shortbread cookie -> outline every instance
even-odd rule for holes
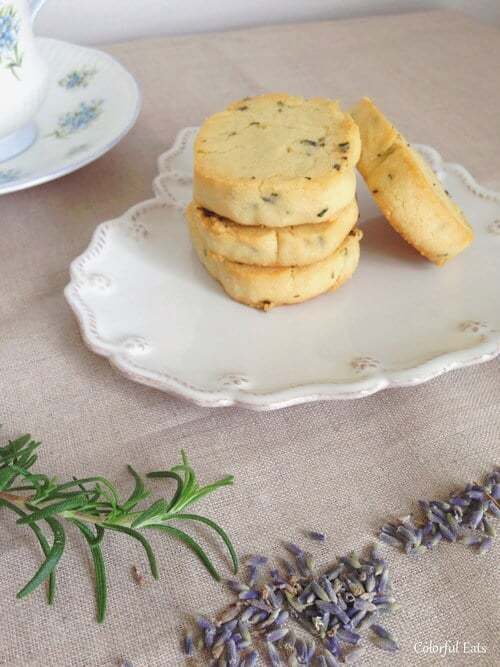
[[[201,261],[209,272],[221,285],[228,295],[237,301],[255,308],[267,310],[279,305],[299,303],[329,291],[334,291],[350,278],[357,266],[359,258],[359,242],[362,237],[361,231],[354,229],[334,253],[321,261],[314,264],[300,267],[260,267],[234,262],[214,253],[206,248],[196,226],[191,223],[190,230],[194,246]]]
[[[318,224],[307,224],[290,227],[272,228],[260,226],[256,227],[240,225],[200,207],[195,202],[191,202],[186,211],[186,217],[196,228],[206,248],[226,258],[239,263],[263,266],[301,266],[320,261],[333,253],[341,244],[358,220],[359,212],[355,199],[350,204],[339,212],[335,218]]]
[[[350,116],[342,112],[337,102],[322,98],[305,99],[284,94],[267,94],[233,103],[224,111],[213,115],[204,122],[196,138],[194,156],[194,200],[204,208],[243,225],[258,225],[279,227],[324,221],[331,218],[354,198],[356,183],[354,168],[360,156],[360,140],[358,128]]]
[[[473,240],[473,231],[458,206],[454,203],[429,166],[388,121],[370,99],[364,97],[351,112],[361,132],[362,150],[358,168],[387,220],[399,233],[425,257],[438,265],[442,265],[466,248]]]

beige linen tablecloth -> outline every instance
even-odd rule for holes
[[[348,105],[363,94],[372,95],[411,139],[433,145],[449,160],[464,163],[481,183],[500,188],[500,32],[455,13],[437,12],[244,30],[236,32],[138,41],[108,47],[139,79],[145,104],[136,127],[114,150],[93,164],[61,180],[0,199],[0,420],[5,438],[28,430],[44,442],[40,467],[64,477],[102,473],[129,489],[125,462],[143,471],[174,465],[181,447],[187,449],[203,481],[227,472],[236,474],[236,485],[203,501],[200,511],[221,521],[242,553],[284,554],[280,542],[312,527],[328,532],[327,546],[316,548],[320,564],[369,542],[383,518],[414,509],[414,499],[449,493],[455,485],[482,476],[499,458],[500,414],[500,365],[498,361],[452,373],[420,387],[383,392],[361,401],[310,404],[261,415],[235,408],[206,410],[124,379],[104,360],[87,351],[63,295],[70,261],[86,247],[95,225],[150,196],[157,155],[168,147],[181,127],[195,124],[233,99],[270,90],[339,97]],[[46,608],[41,590],[24,602],[14,597],[39,562],[39,550],[30,537],[1,511],[0,598],[1,602],[0,665],[115,666],[124,657],[136,667],[183,665],[178,634],[187,612],[217,610],[228,597],[204,572],[194,558],[168,538],[153,537],[161,568],[161,582],[138,587],[130,575],[132,563],[146,571],[143,553],[120,535],[111,535],[104,547],[109,566],[109,612],[105,626],[96,625],[88,555],[79,538],[71,533],[70,546],[60,566],[58,599],[52,609]],[[362,665],[499,665],[499,544],[482,558],[460,545],[446,545],[415,560],[393,552],[391,562],[395,593],[403,608],[386,621],[403,648],[395,657],[370,647]],[[459,641],[460,653],[442,658],[421,655],[424,645],[445,643]],[[229,571],[215,541],[209,549],[221,571]],[[480,656],[463,653],[463,642],[486,647]]]

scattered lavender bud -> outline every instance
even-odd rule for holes
[[[266,645],[268,654],[270,661],[271,667],[282,667],[282,662],[279,654],[276,648],[273,643],[267,641]]]
[[[211,629],[212,628],[206,628],[203,632],[204,643],[205,647],[209,649],[213,647],[215,636],[215,628]]]
[[[188,656],[192,656],[194,652],[194,643],[192,634],[188,631],[185,635],[184,640],[184,653]]]
[[[229,589],[234,592],[236,593],[240,593],[248,590],[248,586],[245,584],[236,580],[228,579],[225,582]]]
[[[238,594],[238,596],[240,600],[251,600],[258,599],[259,595],[258,591],[251,590],[247,590],[242,592]]]
[[[258,651],[254,650],[249,654],[248,654],[244,660],[241,665],[241,667],[255,667],[258,663]]]
[[[394,536],[381,532],[378,536],[379,539],[383,542],[391,546],[397,547],[401,547],[401,543],[399,539]]]
[[[337,632],[337,637],[343,641],[352,644],[356,644],[360,641],[361,637],[360,635],[347,628],[339,628]]]
[[[351,551],[349,555],[348,559],[347,559],[350,566],[355,569],[361,569],[362,565],[361,564],[358,556],[355,551]]]
[[[330,598],[326,591],[316,582],[312,582],[312,590],[316,595],[318,598],[324,601],[330,601]]]
[[[255,610],[251,607],[247,607],[242,613],[239,618],[239,623],[246,623],[252,616],[255,612]]]
[[[225,610],[221,614],[218,618],[218,624],[224,624],[228,622],[232,621],[238,617],[240,613],[240,606],[232,606]]]
[[[379,593],[383,593],[387,591],[388,590],[389,582],[389,575],[388,568],[384,567],[383,571],[381,572],[380,577],[378,584],[377,589]]]
[[[343,566],[340,566],[327,573],[325,576],[327,578],[331,581],[335,579],[341,574],[343,570]]]
[[[485,553],[491,549],[493,545],[493,541],[491,537],[485,537],[481,542],[478,549],[479,554],[481,554]]]
[[[368,612],[372,612],[377,610],[377,608],[375,604],[366,600],[360,599],[359,598],[354,601],[353,605],[353,609],[358,610],[358,611],[363,610]]]
[[[267,618],[268,614],[266,612],[262,611],[263,612],[258,612],[253,615],[249,620],[250,625],[255,625],[263,621]]]
[[[321,532],[313,531],[308,531],[308,536],[313,540],[321,542],[324,542],[326,538],[325,534]]]
[[[490,500],[488,506],[489,511],[497,518],[500,518],[500,507],[494,502]]]
[[[484,518],[483,516],[482,524],[484,532],[491,537],[495,537],[496,535],[496,531],[495,529],[485,516]]]
[[[259,624],[259,629],[263,629],[270,626],[270,625],[274,624],[280,613],[280,609],[277,609],[272,612],[269,615],[263,622]]]
[[[359,610],[351,619],[351,626],[354,628],[358,627],[365,618],[366,617],[368,612],[365,610]]]
[[[328,637],[325,640],[325,644],[329,652],[336,657],[339,657],[341,654],[341,647],[338,639],[334,636]]]
[[[305,552],[297,545],[293,543],[290,542],[285,545],[286,549],[296,557],[302,558],[305,556]]]
[[[276,626],[280,627],[284,625],[288,622],[289,618],[289,613],[285,610],[281,610],[275,622]]]
[[[481,508],[482,509],[473,510],[468,516],[468,525],[472,528],[477,528],[478,525],[481,521],[483,517],[483,509]]]
[[[331,652],[326,649],[325,648],[324,656],[327,667],[339,667],[340,665],[336,658]]]
[[[496,482],[493,486],[490,495],[496,500],[500,500],[500,483]]]
[[[275,630],[274,630],[266,635],[266,640],[273,643],[277,642],[283,639],[288,633],[288,629],[286,628],[279,628]]]
[[[203,630],[209,629],[215,631],[215,625],[208,619],[203,616],[197,616],[196,618],[196,622],[199,628]]]
[[[316,662],[317,667],[328,667],[328,664],[324,655],[321,655],[317,657]]]
[[[297,656],[297,660],[299,664],[306,664],[308,650],[305,642],[302,638],[298,638],[295,643],[295,651]]]

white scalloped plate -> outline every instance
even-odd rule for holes
[[[360,266],[354,277],[339,291],[296,306],[282,307],[265,314],[232,301],[202,268],[191,247],[182,212],[191,195],[192,143],[196,128],[187,128],[180,133],[173,147],[158,159],[160,172],[154,183],[156,198],[134,206],[121,217],[98,226],[88,250],[71,264],[71,281],[64,293],[78,319],[84,340],[93,351],[104,356],[128,378],[182,396],[204,406],[240,405],[261,411],[309,401],[360,398],[388,387],[417,385],[450,370],[486,361],[500,354],[500,194],[480,188],[462,166],[444,163],[433,148],[417,146],[471,220],[477,237],[471,247],[441,270],[422,258],[400,238],[380,216],[361,180],[358,192],[364,236]]]

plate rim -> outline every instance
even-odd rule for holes
[[[64,290],[65,297],[78,322],[83,340],[93,352],[108,359],[111,365],[132,381],[182,397],[202,407],[216,407],[237,406],[259,411],[275,410],[299,404],[327,400],[349,400],[366,397],[384,389],[415,386],[429,381],[450,371],[489,361],[500,355],[500,332],[495,330],[482,337],[479,343],[463,349],[440,354],[420,364],[404,369],[394,370],[382,369],[369,377],[347,383],[326,382],[317,384],[309,383],[268,392],[253,392],[237,385],[211,390],[201,388],[168,374],[142,369],[125,355],[100,339],[96,326],[96,318],[79,293],[80,265],[99,254],[105,247],[104,237],[109,229],[127,220],[131,221],[139,212],[155,207],[170,207],[178,211],[181,206],[163,189],[162,177],[186,178],[174,170],[165,170],[166,161],[177,154],[188,137],[196,128],[190,127],[180,131],[171,147],[158,157],[159,173],[153,181],[154,198],[137,203],[118,217],[101,223],[94,231],[90,244],[82,254],[73,260],[70,266],[70,281]],[[449,170],[459,175],[469,189],[480,197],[500,203],[500,192],[481,187],[463,166],[456,163],[445,163],[437,150],[423,144],[413,144],[428,156],[434,169]]]
[[[113,148],[127,135],[135,124],[142,108],[143,96],[138,82],[120,61],[110,54],[97,48],[76,44],[63,40],[41,36],[36,36],[36,41],[53,42],[95,53],[113,63],[113,65],[120,69],[131,85],[131,89],[135,94],[135,106],[125,127],[107,143],[98,148],[84,158],[67,164],[63,167],[34,178],[27,177],[19,180],[0,185],[0,196],[27,189],[52,181],[74,172],[93,162]]]

